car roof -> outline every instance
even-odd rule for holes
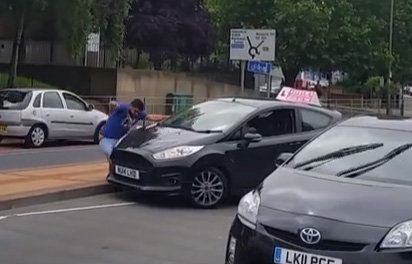
[[[333,115],[340,115],[340,113],[336,111],[329,110],[320,106],[312,105],[308,104],[291,102],[283,101],[275,99],[253,98],[247,98],[231,97],[229,98],[220,98],[214,100],[220,101],[231,102],[255,107],[261,110],[268,108],[277,107],[295,107],[297,106],[301,108],[305,108],[309,110],[315,110],[319,111]]]
[[[344,121],[339,124],[339,126],[348,126],[364,128],[390,129],[392,130],[405,131],[412,132],[412,118],[397,117],[377,116],[370,116],[366,115],[364,116],[360,116],[351,118]]]
[[[43,92],[47,91],[52,92],[62,91],[66,92],[65,90],[57,89],[38,88],[4,88],[6,89],[1,89],[0,91],[14,91],[27,92],[34,91],[39,92]]]

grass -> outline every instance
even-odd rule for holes
[[[51,85],[31,78],[17,76],[15,83],[15,87],[22,88],[55,88],[55,87]],[[2,88],[6,88],[7,86],[8,78],[8,74],[0,73],[0,89]]]

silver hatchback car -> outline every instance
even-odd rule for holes
[[[41,147],[48,139],[53,140],[66,140],[89,139],[98,144],[100,130],[107,120],[108,116],[104,113],[94,109],[93,105],[87,103],[78,96],[70,92],[62,90],[38,89],[4,89],[0,91],[0,141],[4,138],[23,138],[27,147]]]

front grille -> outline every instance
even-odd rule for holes
[[[146,171],[153,169],[153,164],[146,159],[140,155],[126,150],[115,150],[112,155],[112,159],[114,164],[130,168],[135,169]]]
[[[138,185],[140,184],[140,180],[137,180],[121,176],[113,174],[115,175],[111,176],[114,177],[112,178],[118,182],[126,184]]]
[[[340,251],[351,252],[360,251],[364,249],[366,245],[365,244],[345,242],[329,240],[321,240],[318,244],[314,245],[309,245],[305,243],[300,239],[299,235],[294,233],[281,230],[272,228],[264,225],[265,230],[271,235],[275,237],[286,242],[291,243],[298,246],[310,249],[318,250],[335,251]]]

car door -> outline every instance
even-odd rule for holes
[[[93,117],[88,109],[88,105],[85,102],[75,95],[67,92],[63,92],[62,94],[66,105],[67,111],[69,115],[69,125],[71,129],[76,137],[92,137],[94,134],[94,130]]]
[[[235,188],[248,189],[255,187],[267,176],[275,169],[275,160],[279,154],[290,149],[296,149],[300,144],[300,138],[295,134],[297,124],[295,108],[281,108],[263,112],[259,114],[244,124],[242,135],[251,128],[254,128],[258,134],[262,135],[262,140],[259,142],[252,142],[245,147],[245,142],[242,138],[234,142],[239,146],[236,149],[228,150],[226,154],[229,159],[233,162],[233,174],[236,178],[233,183]]]
[[[71,134],[67,127],[68,116],[61,97],[59,93],[55,91],[51,91],[49,92],[44,92],[42,102],[42,117],[46,122],[48,129],[48,134],[49,138],[63,138]]]

